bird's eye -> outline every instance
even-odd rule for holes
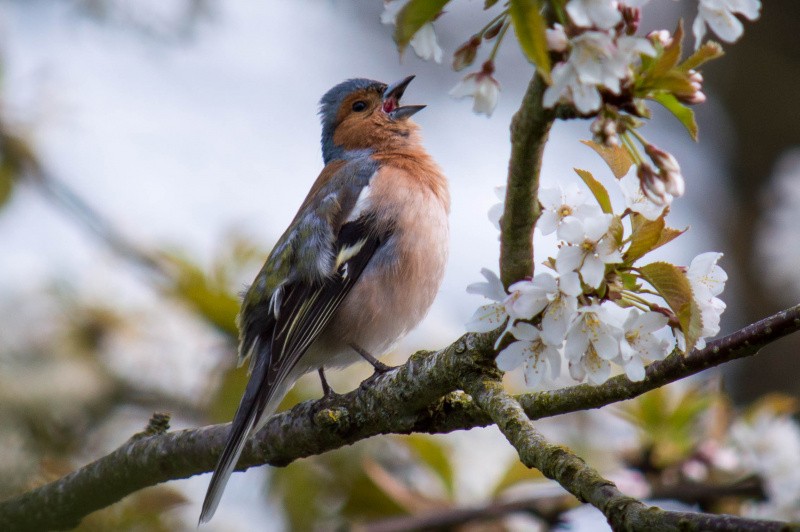
[[[358,112],[364,111],[367,107],[367,106],[366,102],[360,100],[353,103],[352,108],[353,111]]]

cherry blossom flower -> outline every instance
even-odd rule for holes
[[[525,382],[528,387],[537,387],[545,378],[549,368],[551,380],[560,376],[561,366],[561,356],[557,347],[545,343],[538,328],[528,323],[518,323],[509,330],[517,340],[504,349],[496,358],[497,367],[503,371],[510,371],[523,364]]]
[[[417,56],[424,60],[432,60],[437,63],[441,63],[443,54],[442,50],[438,43],[433,23],[429,22],[423,25],[415,34],[409,43]]]
[[[671,344],[665,340],[656,337],[652,333],[664,328],[668,322],[667,317],[661,313],[653,312],[641,312],[632,308],[622,326],[623,333],[620,339],[620,353],[617,362],[623,367],[628,378],[635,382],[642,381],[645,376],[645,363],[665,358],[669,352]]]
[[[613,314],[604,307],[615,304],[606,302],[602,306],[595,303],[578,309],[578,316],[573,321],[567,333],[564,350],[565,358],[569,361],[570,373],[573,378],[580,381],[587,377],[593,384],[599,384],[606,381],[610,375],[611,368],[610,361],[618,357],[620,353],[620,342],[623,332]]]
[[[498,186],[494,188],[495,196],[501,201],[493,205],[489,208],[488,215],[489,219],[498,231],[501,230],[500,221],[504,212],[504,205],[506,193],[506,186]]]
[[[687,271],[687,275],[693,294],[694,299],[701,313],[702,329],[698,340],[695,345],[695,349],[703,349],[706,345],[706,338],[716,336],[720,330],[720,317],[726,308],[726,304],[716,296],[720,295],[724,289],[724,285],[727,280],[727,273],[716,264],[722,258],[722,253],[708,252],[697,256],[692,261]],[[685,352],[686,348],[685,336],[680,330],[673,331],[677,342],[678,348]]]
[[[558,284],[556,278],[548,272],[538,274],[531,280],[518,281],[509,287],[510,295],[506,298],[505,303],[508,315],[515,319],[530,319],[537,315],[550,303],[558,289]]]
[[[427,22],[420,27],[409,43],[417,56],[424,60],[433,60],[437,63],[441,63],[443,52],[438,42],[432,22]],[[380,18],[382,24],[389,25],[396,25],[396,19],[401,9],[405,6],[406,2],[399,0],[389,0],[384,2],[384,10]]]
[[[599,90],[602,86],[614,93],[619,94],[621,81],[628,78],[631,73],[631,66],[641,54],[653,56],[657,54],[651,42],[647,39],[622,35],[617,38],[606,32],[594,31],[587,31],[570,40],[571,49],[568,61],[556,64],[551,73],[553,83],[545,92],[543,99],[545,107],[551,107],[562,100],[571,101],[580,112],[589,113],[599,108],[602,102]]]
[[[621,20],[621,14],[618,8],[618,2],[615,0],[570,0],[566,7],[567,12],[572,20],[577,26],[586,28],[593,27],[600,29],[610,29],[617,25]]]
[[[487,281],[475,283],[468,285],[466,289],[468,293],[482,295],[493,302],[482,306],[477,309],[466,325],[467,330],[473,332],[489,332],[499,327],[505,323],[508,318],[508,315],[504,301],[508,295],[506,292],[502,283],[497,275],[489,269],[483,268],[481,273]]]
[[[699,47],[705,35],[707,25],[724,41],[731,43],[736,41],[743,34],[743,25],[735,14],[739,14],[752,21],[758,19],[760,14],[761,4],[760,0],[699,0],[698,13],[691,27],[695,38],[695,48]]]
[[[641,215],[648,220],[655,220],[660,217],[664,210],[665,204],[660,204],[653,201],[643,192],[640,180],[634,173],[629,173],[621,179],[618,182],[628,209]]]
[[[702,326],[701,337],[696,346],[699,349],[705,348],[705,338],[716,336],[720,330],[720,318],[726,307],[725,303],[716,296],[721,294],[727,280],[727,273],[716,263],[722,258],[722,253],[708,252],[697,256],[692,261],[688,269],[687,274],[695,300],[701,312]]]
[[[748,516],[793,521],[800,519],[800,427],[791,417],[778,415],[771,412],[761,411],[749,421],[739,420],[731,428],[729,433],[731,446],[738,451],[744,466],[756,472],[763,482],[768,501],[764,503],[752,503],[747,506],[745,512]]]
[[[496,107],[500,90],[499,82],[493,78],[494,68],[493,61],[487,61],[480,72],[471,73],[464,77],[448,94],[454,98],[473,97],[473,112],[490,116]]]
[[[605,265],[622,262],[622,256],[615,240],[608,232],[614,215],[604,213],[599,216],[583,219],[573,218],[564,222],[561,233],[565,241],[572,245],[564,245],[559,249],[556,259],[556,268],[560,275],[572,271],[579,272],[584,283],[594,288],[599,287],[605,275]]]
[[[603,212],[596,203],[590,203],[585,193],[575,185],[564,190],[559,186],[552,188],[542,188],[539,192],[539,200],[542,206],[542,211],[536,226],[544,236],[558,230],[558,238],[564,238],[561,234],[561,226],[564,221],[574,218],[584,219],[601,216]]]
[[[577,296],[581,294],[582,290],[578,274],[574,272],[568,272],[558,277],[558,289],[548,294],[550,301],[543,314],[541,324],[543,341],[550,345],[561,345],[572,321],[577,312],[578,306]]]

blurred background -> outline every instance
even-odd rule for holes
[[[230,420],[247,376],[234,368],[236,295],[254,276],[274,241],[280,236],[321,168],[317,101],[328,88],[349,77],[368,77],[388,82],[416,73],[405,101],[429,105],[418,117],[428,149],[451,180],[451,261],[438,299],[425,322],[399,346],[388,362],[401,363],[414,349],[443,347],[458,336],[481,299],[465,294],[465,285],[479,280],[481,267],[497,268],[497,232],[485,216],[507,169],[509,121],[534,70],[510,38],[499,52],[496,76],[503,87],[498,108],[490,119],[472,114],[469,101],[452,101],[446,93],[463,76],[447,66],[452,52],[487,20],[478,1],[454,1],[435,29],[446,56],[442,65],[419,60],[409,51],[399,59],[388,26],[379,24],[382,1],[301,0],[264,3],[208,0],[7,0],[0,2],[0,449],[0,498],[58,477],[108,452],[142,429],[153,411],[170,411],[174,429]],[[675,202],[669,225],[692,230],[660,256],[682,265],[707,249],[725,252],[722,265],[729,274],[723,334],[800,300],[800,106],[794,89],[800,81],[800,50],[795,36],[800,7],[794,0],[770,0],[757,23],[747,24],[744,38],[704,72],[709,102],[697,108],[701,142],[693,144],[677,121],[657,109],[647,137],[679,158],[687,181],[687,196]],[[517,464],[512,451],[493,429],[438,437],[385,437],[275,470],[261,468],[235,475],[210,530],[329,529],[342,524],[494,503],[537,477]],[[627,422],[645,410],[674,408],[665,392],[648,403],[542,421],[542,430],[611,469],[649,457],[661,425],[654,423],[649,439]],[[206,475],[144,490],[85,520],[80,530],[193,530],[208,479]],[[746,405],[772,391],[798,396],[800,338],[790,337],[769,347],[760,357],[731,365],[720,379],[705,377],[697,386],[726,392],[737,405]],[[572,167],[586,168],[605,179],[611,178],[600,159],[576,140],[589,137],[587,122],[557,123],[545,156],[543,184],[577,182]],[[538,510],[481,525],[496,530],[554,522],[574,503],[547,484],[535,482]],[[695,2],[653,2],[645,12],[643,32],[694,18]],[[336,391],[350,390],[370,372],[358,366],[331,377]],[[285,404],[321,395],[316,379],[303,379]],[[681,433],[671,460],[686,461],[700,438]],[[602,430],[612,447],[590,450],[588,436]],[[707,413],[712,400],[693,402],[685,389],[684,403]],[[537,238],[537,259],[545,260],[550,242]],[[610,451],[638,449],[635,460]],[[508,376],[509,386],[522,388],[518,374]]]

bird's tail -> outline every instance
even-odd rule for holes
[[[265,419],[273,413],[279,400],[276,396],[276,387],[267,385],[266,378],[268,356],[258,352],[258,360],[254,367],[244,394],[233,420],[225,447],[215,468],[203,504],[199,524],[208,522],[213,516],[218,506],[227,483],[238,462],[239,458],[250,435],[261,419]]]

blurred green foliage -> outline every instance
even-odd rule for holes
[[[708,391],[699,386],[666,386],[654,390],[623,404],[618,410],[621,416],[632,424],[640,434],[641,444],[647,451],[653,466],[657,468],[665,468],[679,463],[688,458],[703,436],[703,431],[699,430],[702,418],[715,401],[723,400],[720,395]]]

